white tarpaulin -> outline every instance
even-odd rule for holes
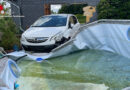
[[[67,42],[63,45],[62,45],[54,50],[50,53],[46,55],[41,54],[37,55],[33,54],[27,54],[28,56],[29,57],[35,60],[39,59],[45,59],[58,56],[65,55],[71,52],[78,51],[76,50],[89,49],[105,50],[113,52],[124,56],[130,58],[130,54],[129,56],[130,50],[130,21],[126,20],[100,20],[95,22],[94,22],[90,24],[87,24],[81,27],[78,33],[68,42]],[[21,56],[27,53],[23,52],[15,52],[8,55],[18,56]]]
[[[0,59],[0,90],[14,90],[14,84],[16,81],[18,77],[16,72],[19,72],[19,70],[16,64],[13,60],[7,58],[7,57],[3,57],[5,58]],[[15,70],[17,71],[14,71]]]

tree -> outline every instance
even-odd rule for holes
[[[19,39],[17,38],[17,34],[19,30],[18,29],[11,18],[1,18],[0,21],[0,32],[4,33],[2,35],[2,41],[0,42],[0,46],[6,48],[4,49],[8,50],[12,49],[14,45],[19,45],[17,46],[21,45],[19,43]]]
[[[87,6],[87,4],[73,4],[71,5],[63,5],[61,9],[60,8],[59,13],[63,13],[74,14],[83,14],[83,7]]]
[[[101,0],[97,7],[98,17],[98,19],[130,19],[130,0]]]
[[[0,17],[0,31],[2,34],[2,40],[0,42],[0,47],[4,47],[6,50],[13,49],[11,48],[15,45],[18,45],[19,47],[19,40],[16,35],[17,35],[19,30],[16,26],[12,19],[13,18],[5,17]],[[6,12],[8,9],[7,7]],[[4,5],[4,3],[1,4]],[[6,13],[5,15],[7,15]]]

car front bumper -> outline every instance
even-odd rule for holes
[[[47,52],[47,53],[52,51],[52,49],[56,48],[56,45],[54,43],[53,45],[49,45],[41,46],[34,46],[26,45],[22,45],[22,46],[25,51],[29,51],[40,52]]]

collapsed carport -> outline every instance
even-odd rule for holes
[[[101,84],[105,83],[106,86],[102,85],[100,86],[106,89],[108,88],[107,86],[118,89],[118,90],[127,87],[129,84],[129,53],[129,21],[101,20],[103,21],[98,21],[95,23],[90,24],[83,27],[82,26],[83,31],[77,35],[76,40],[74,39],[67,45],[67,49],[59,47],[59,51],[58,54],[60,54],[64,55],[62,49],[65,49],[64,53],[68,52],[72,50],[83,49],[97,49],[111,51],[111,52],[104,53],[106,52],[96,51],[97,52],[87,50],[76,54],[75,52],[75,55],[71,54],[68,56],[61,57],[53,59],[49,59],[50,61],[39,63],[27,61],[29,59],[25,59],[25,63],[21,61],[22,64],[19,64],[24,72],[23,72],[22,76],[19,81],[20,85],[24,86],[25,85],[30,86],[30,88],[34,89],[38,88],[34,86],[39,86],[40,89],[46,88],[47,89],[54,89],[56,88],[61,89],[66,88],[64,89],[71,87],[77,89],[89,89],[95,87],[95,84],[89,84],[92,83]],[[40,58],[30,56],[34,59],[44,59],[40,56],[39,55]],[[22,88],[21,90],[29,89],[26,87],[19,87]],[[121,55],[119,55],[111,53],[112,52],[117,53]],[[40,81],[38,84],[35,82]],[[72,47],[74,43],[75,47]],[[52,55],[56,56],[56,54],[52,54]],[[126,56],[124,57],[120,56],[122,55]],[[44,58],[48,58],[48,55],[47,57]],[[101,90],[101,88],[98,89]]]
[[[129,41],[130,35],[130,27],[129,29],[130,21],[128,20],[100,20],[89,24],[85,25],[80,28],[79,32],[69,41],[57,48],[47,55],[43,53],[32,53],[32,54],[21,51],[22,52],[15,52],[7,55],[9,55],[18,57],[21,55],[27,55],[27,57],[22,59],[18,63],[22,70],[22,74],[18,82],[21,86],[20,85],[20,90],[25,90],[29,89],[27,87],[32,90],[35,90],[35,88],[42,90],[43,88],[47,90],[54,89],[52,90],[57,90],[66,89],[64,90],[72,89],[83,90],[81,89],[90,90],[107,90],[108,88],[113,89],[121,90],[123,88],[128,87],[129,83],[130,83],[129,79],[130,63],[129,64],[130,57],[129,55],[130,51],[129,49],[130,45]],[[30,61],[28,60],[33,60],[32,59],[36,61]],[[40,81],[38,84],[35,82]]]

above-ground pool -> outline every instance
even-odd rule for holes
[[[17,83],[20,85],[19,90],[108,90],[120,90],[123,88],[129,87],[130,85],[130,59],[124,57],[110,52],[105,51],[93,50],[83,50],[85,51],[81,51],[70,54],[66,56],[59,57],[51,59],[48,59],[48,61],[38,62],[34,61],[30,61],[25,58],[22,60],[18,62],[18,64],[22,71],[21,76]]]

